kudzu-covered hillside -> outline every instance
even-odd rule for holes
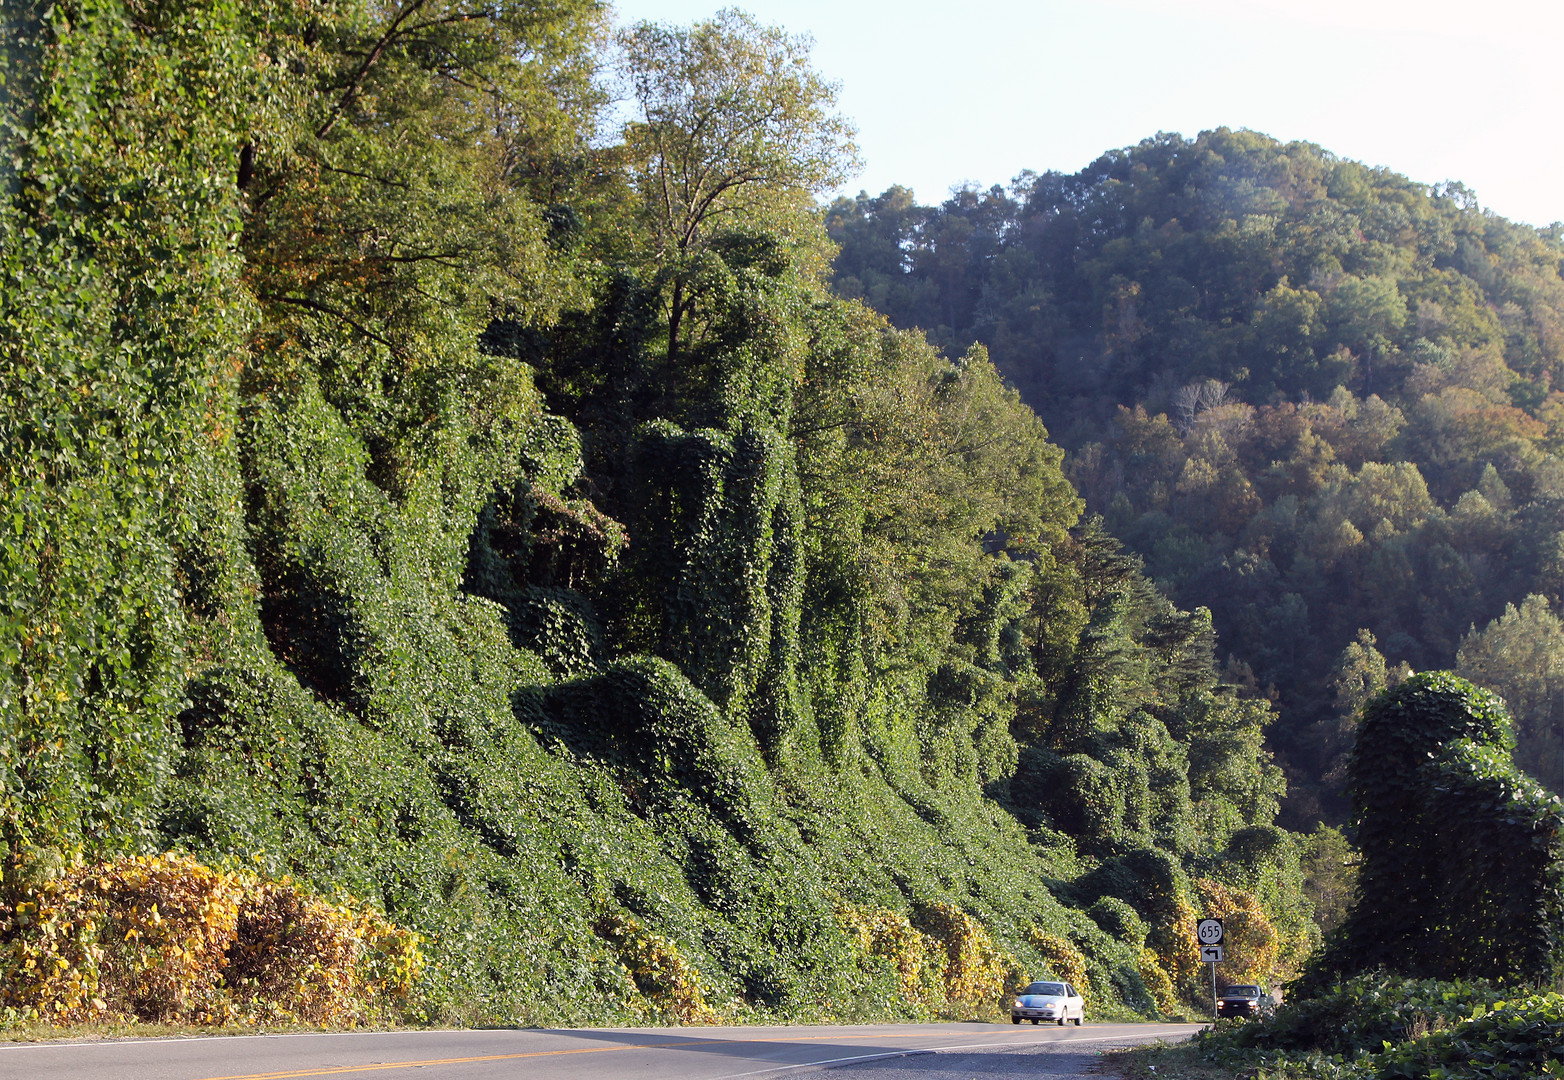
[[[1195,911],[1229,915],[1232,978],[1291,971],[1312,943],[1294,838],[1272,826],[1282,785],[1260,744],[1270,708],[1221,684],[1209,616],[1174,609],[1081,507],[1044,428],[978,349],[952,358],[825,287],[832,255],[814,200],[853,166],[852,135],[799,40],[731,11],[687,29],[642,24],[616,32],[591,0],[461,6],[441,0],[81,0],[25,8],[7,24],[0,279],[0,802],[4,935],[27,936],[26,898],[93,863],[170,851],[371,905],[424,943],[413,1014],[450,1021],[536,1022],[991,1015],[1012,983],[1049,972],[1081,981],[1096,1013],[1171,1011],[1199,985],[1190,931]],[[619,80],[634,116],[610,134],[606,90]]]

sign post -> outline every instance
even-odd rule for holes
[[[1218,1011],[1216,980],[1216,965],[1224,960],[1224,951],[1221,944],[1224,937],[1224,925],[1221,919],[1208,917],[1200,920],[1197,924],[1197,939],[1200,946],[1201,960],[1210,964],[1213,1008],[1213,1019],[1217,1019]]]

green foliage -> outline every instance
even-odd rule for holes
[[[5,887],[54,868],[72,852],[124,850],[148,842],[151,809],[175,751],[169,723],[186,673],[183,553],[192,536],[199,488],[233,432],[226,420],[238,353],[254,307],[232,284],[239,265],[231,248],[239,210],[227,177],[243,116],[265,123],[279,105],[274,77],[245,62],[255,21],[271,17],[270,4],[55,5],[32,20],[5,21],[7,64],[35,59],[36,69],[0,73],[12,87],[32,86],[32,98],[12,97],[0,119],[8,162],[7,193],[0,214],[0,643],[0,815]],[[176,103],[198,98],[204,107],[184,110]]]
[[[856,162],[850,124],[832,110],[838,88],[822,79],[808,64],[811,41],[759,23],[741,10],[729,8],[688,28],[641,21],[620,34],[620,44],[640,115],[626,128],[626,144],[638,159],[637,182],[650,214],[649,238],[664,255],[685,254],[708,239],[710,223],[725,218],[756,224],[763,222],[766,204],[827,190],[840,182]]]
[[[1198,1051],[1204,1059],[1239,1068],[1284,1069],[1290,1075],[1410,1080],[1417,1078],[1538,1077],[1556,1075],[1564,1042],[1564,999],[1554,993],[1510,999],[1489,984],[1405,979],[1377,974],[1353,978],[1326,994],[1284,1005],[1268,1020],[1219,1026],[1197,1036]]]
[[[1528,772],[1554,792],[1564,791],[1564,677],[1559,661],[1564,657],[1564,623],[1551,611],[1547,598],[1533,593],[1518,606],[1507,604],[1504,613],[1480,631],[1474,627],[1462,641],[1457,654],[1455,672],[1500,694],[1516,723],[1517,760],[1523,761]]]
[[[1200,1040],[1204,1049],[1214,1055],[1226,1051],[1279,1051],[1291,1054],[1308,1051],[1350,1057],[1379,1051],[1388,1044],[1400,1044],[1430,1031],[1452,1027],[1505,999],[1503,993],[1481,982],[1416,980],[1376,973],[1354,977],[1321,994],[1284,1003],[1269,1020],[1215,1028]]]
[[[789,691],[796,663],[802,560],[797,533],[801,514],[787,446],[773,431],[748,429],[731,438],[711,429],[689,433],[659,421],[645,428],[633,445],[629,464],[640,498],[625,514],[631,533],[639,538],[622,566],[618,617],[624,646],[664,655],[689,673],[703,693],[736,716],[748,718],[770,753],[777,754],[794,735],[796,705]]]
[[[1533,594],[1559,604],[1563,400],[1553,388],[1564,346],[1560,234],[1498,219],[1458,185],[1425,186],[1302,143],[1281,143],[1254,132],[1217,129],[1189,139],[1165,134],[1105,155],[1075,175],[1022,173],[1008,189],[962,190],[937,207],[916,206],[904,189],[835,200],[823,217],[840,251],[833,281],[839,294],[869,301],[899,326],[922,327],[952,356],[978,341],[1071,453],[1066,470],[1087,503],[1182,608],[1205,607],[1235,661],[1233,677],[1274,698],[1280,718],[1267,737],[1290,781],[1284,820],[1298,828],[1347,819],[1344,789],[1353,708],[1377,669],[1372,655],[1352,653],[1366,630],[1391,684],[1405,672],[1456,667],[1464,636]],[[1520,765],[1558,792],[1558,722],[1531,687],[1518,717]],[[1524,693],[1515,668],[1488,665],[1510,695]]]
[[[1328,935],[1343,921],[1349,911],[1357,874],[1357,853],[1348,840],[1339,830],[1322,825],[1311,835],[1301,838],[1302,847],[1301,866],[1304,875],[1303,888],[1313,905],[1317,922],[1322,933]]]
[[[361,897],[423,938],[428,963],[406,1010],[440,1022],[559,1023],[903,1015],[910,955],[926,1015],[984,1013],[1010,978],[1068,962],[1104,1009],[1149,1011],[1189,979],[1190,865],[1263,898],[1279,923],[1308,913],[1286,890],[1292,847],[1271,828],[1281,785],[1259,742],[1269,707],[1217,678],[1211,618],[1174,608],[1081,506],[1047,430],[979,347],[953,360],[822,285],[828,241],[805,203],[851,155],[829,88],[807,66],[805,44],[730,11],[688,30],[640,25],[621,38],[643,111],[619,147],[597,148],[604,13],[595,3],[243,5],[130,0],[58,7],[35,29],[39,68],[4,118],[20,147],[2,215],[0,620],[0,790],[7,895],[116,851],[174,849]]]
[[[1504,1002],[1453,1027],[1385,1051],[1376,1058],[1378,1080],[1419,1080],[1429,1077],[1451,1078],[1486,1077],[1557,1076],[1564,1068],[1564,996],[1554,993]]]
[[[1106,934],[1138,948],[1145,942],[1149,927],[1132,906],[1117,897],[1104,896],[1093,902],[1087,909],[1087,913]]]
[[[1515,743],[1501,700],[1448,673],[1417,675],[1374,699],[1364,710],[1350,769],[1356,816],[1356,838],[1362,857],[1353,909],[1304,982],[1317,992],[1330,978],[1378,968],[1413,977],[1483,978],[1522,983],[1542,983],[1557,975],[1559,934],[1564,925],[1564,819],[1557,800],[1514,769],[1509,757]]]
[[[1149,928],[1146,944],[1157,956],[1179,990],[1187,993],[1197,966],[1194,960],[1195,949],[1187,931],[1189,920],[1195,916],[1188,899],[1194,892],[1179,862],[1158,849],[1143,849],[1106,861],[1076,881],[1074,887],[1080,899],[1112,897],[1129,904]]]

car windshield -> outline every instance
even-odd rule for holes
[[[1258,986],[1246,985],[1240,985],[1238,986],[1232,986],[1227,989],[1226,994],[1230,996],[1241,997],[1257,997],[1261,995]]]
[[[1023,993],[1027,995],[1048,996],[1065,996],[1066,992],[1064,984],[1052,982],[1034,982],[1027,987]]]

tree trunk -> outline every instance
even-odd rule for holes
[[[684,306],[682,280],[676,277],[673,286],[668,323],[668,338],[666,356],[666,365],[671,376],[676,356],[678,335]]]

